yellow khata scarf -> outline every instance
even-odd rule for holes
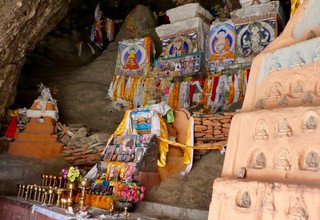
[[[159,149],[160,157],[158,161],[157,160],[157,165],[160,167],[164,167],[166,164],[166,159],[167,153],[169,149],[168,143],[161,141],[159,143]],[[167,127],[165,122],[161,116],[159,116],[160,126],[160,137],[157,137],[163,139],[168,139],[168,132]]]
[[[131,77],[133,78],[131,83],[131,87],[128,94],[128,98],[127,96],[129,102],[133,102],[134,98],[134,96],[139,80],[139,78],[137,77]]]
[[[144,91],[143,98],[143,106],[146,106],[148,103],[148,95],[150,86],[151,78],[147,78],[145,81]]]
[[[300,0],[291,0],[291,9],[290,16],[292,16],[295,12],[297,8],[298,8],[301,3],[300,4]]]
[[[169,106],[174,109],[178,109],[179,101],[179,94],[181,83],[182,82],[177,82],[174,86],[170,95],[169,102]]]
[[[203,108],[208,109],[208,104],[207,106],[208,101],[208,97],[210,92],[212,88],[212,79],[211,81],[208,77],[207,79],[205,79],[203,91],[202,90],[201,104],[205,107]]]
[[[126,83],[126,78],[125,76],[121,76],[120,84],[119,87],[121,88],[120,92],[121,90],[120,94],[120,98],[124,100],[126,99],[126,89],[125,91]]]
[[[114,80],[112,84],[112,85],[114,89],[112,97],[112,101],[116,101],[117,97],[118,89],[118,85],[120,78],[120,77],[115,75]]]

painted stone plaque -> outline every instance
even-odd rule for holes
[[[265,48],[275,39],[276,35],[276,27],[277,27],[275,18],[270,18],[270,19],[259,21],[255,21],[238,25],[236,25],[237,37],[237,51],[241,57],[247,57],[251,55],[255,55],[261,52]]]
[[[236,33],[234,24],[231,19],[227,21],[225,22],[221,22],[213,23],[211,26],[209,34],[208,34],[206,50],[206,58],[208,69],[212,72],[218,72],[228,65],[235,63],[235,55]]]
[[[147,37],[146,38],[135,40],[127,40],[119,42],[117,62],[116,67],[115,74],[121,75],[132,76],[141,76],[146,75],[150,67],[151,54],[152,48],[152,43],[151,38]]]
[[[156,66],[161,70],[157,73],[156,77],[166,77],[170,76],[171,77],[192,75],[200,71],[201,67],[202,57],[203,52],[195,52],[197,53],[192,53],[192,54],[174,58],[164,59],[158,59],[156,62]]]
[[[198,50],[197,41],[197,33],[195,32],[191,32],[193,33],[188,33],[180,36],[176,36],[165,40],[162,40],[163,52],[163,57],[168,58],[170,58],[182,56],[190,54]]]

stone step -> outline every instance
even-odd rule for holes
[[[168,217],[166,219],[187,220],[207,220],[208,218],[208,211],[206,210],[202,210],[192,209],[174,206],[163,204],[146,201],[142,201],[144,202],[139,203],[137,207],[136,212],[143,213],[147,215],[149,215],[164,216]]]
[[[20,156],[35,158],[44,159],[49,159],[49,158],[61,156],[61,149],[62,145],[56,142],[40,142],[42,141],[37,142],[33,142],[29,141],[29,142],[16,141],[11,143],[9,147],[8,152],[9,155]]]
[[[54,133],[54,126],[51,124],[32,123],[27,123],[25,126],[24,132],[45,132],[50,134]]]
[[[46,133],[37,133],[25,132],[21,132],[23,133],[18,133],[16,137],[16,141],[26,141],[24,142],[32,141],[36,141],[51,142],[55,143],[58,136]],[[10,144],[15,143],[13,142],[9,144],[12,145]]]

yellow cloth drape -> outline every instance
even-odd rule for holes
[[[121,89],[120,96],[120,98],[124,100],[126,99],[126,88],[125,90],[126,82],[126,78],[125,76],[121,76],[120,82],[118,82],[122,84],[119,85]]]
[[[159,137],[157,138],[161,141],[159,142],[164,142],[172,146],[174,146],[184,148],[189,148],[201,150],[221,150],[223,146],[224,145],[228,142],[226,141],[221,141],[216,143],[210,144],[206,144],[195,146],[189,146],[172,141]]]
[[[186,146],[187,146],[184,150],[184,154],[183,161],[184,164],[188,164],[191,163],[191,148],[189,147],[188,146],[191,146],[191,133],[190,135],[191,129],[191,124],[190,124],[191,122],[189,118],[188,128],[187,129]]]
[[[138,82],[139,82],[139,78],[137,77],[133,77],[130,90],[128,94],[128,101],[133,102],[134,96],[137,86]]]
[[[151,82],[151,78],[147,78],[145,81],[144,91],[143,100],[143,104],[144,106],[148,104],[149,95],[148,95]]]
[[[116,76],[113,82],[113,85],[112,85],[114,88],[113,94],[112,101],[116,101],[117,97],[118,89],[118,85],[120,78],[121,77]]]
[[[125,114],[122,120],[116,130],[113,134],[113,136],[117,136],[121,135],[125,132],[127,123],[127,120],[131,111],[129,110],[128,109],[125,113]]]
[[[159,143],[159,148],[160,158],[158,159],[157,164],[160,167],[164,167],[166,164],[166,159],[167,153],[169,149],[168,143],[161,141]],[[168,133],[167,126],[165,122],[162,117],[159,116],[160,126],[160,137],[157,138],[166,139],[168,138]]]
[[[300,4],[300,0],[291,0],[291,11],[290,16],[292,16],[295,12],[297,8],[298,8],[301,3]]]
[[[181,83],[182,82],[176,82],[173,87],[172,91],[170,95],[169,102],[169,106],[174,109],[178,109],[179,99],[179,94]]]

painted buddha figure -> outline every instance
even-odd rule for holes
[[[126,62],[123,68],[124,69],[135,70],[139,69],[139,65],[137,60],[136,49],[137,48],[132,47],[129,52],[129,54],[127,58]]]
[[[219,30],[217,35],[217,39],[214,44],[214,51],[216,51],[212,54],[211,54],[209,62],[210,61],[218,61],[223,62],[224,59],[234,59],[235,57],[233,52],[231,51],[230,50],[230,46],[231,46],[229,41],[227,38],[227,34],[226,30],[222,29],[220,30]]]

